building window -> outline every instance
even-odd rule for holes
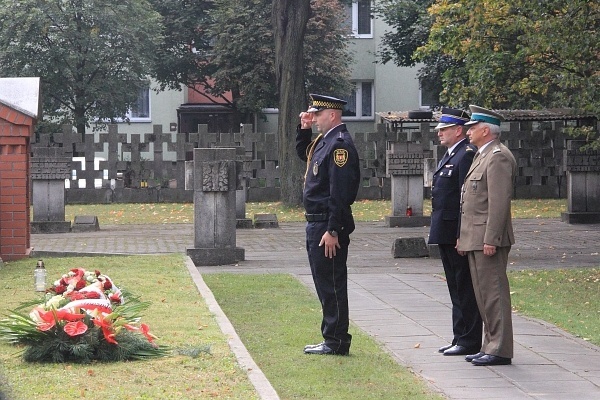
[[[371,9],[371,0],[360,0],[352,2],[352,7],[348,6],[348,18],[347,23],[354,37],[359,38],[373,38],[372,29],[373,31]]]
[[[147,122],[151,120],[150,115],[150,90],[148,86],[139,90],[137,102],[132,106],[131,110],[127,113],[127,117],[130,121],[135,122]]]
[[[355,84],[355,90],[350,97],[346,99],[348,103],[345,108],[343,114],[345,120],[374,120],[373,110],[374,88],[373,82],[369,81],[357,81]]]

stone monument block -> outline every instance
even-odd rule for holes
[[[415,237],[413,238],[399,238],[394,241],[392,248],[392,254],[393,258],[412,258],[429,257],[430,253],[428,248],[423,237]]]
[[[65,221],[65,179],[70,178],[70,167],[71,159],[63,155],[61,148],[34,148],[30,164],[30,176],[32,180],[33,217],[31,228],[31,233],[62,233],[71,231],[71,221]]]
[[[391,143],[391,149],[387,151],[386,173],[391,177],[392,216],[386,216],[386,225],[393,227],[403,227],[426,226],[430,224],[430,217],[423,217],[424,177],[424,166],[425,158],[421,144],[409,143],[397,143]]]
[[[277,214],[254,214],[254,228],[277,228],[279,227],[278,223]]]
[[[72,227],[72,232],[87,232],[96,231],[100,230],[99,223],[97,216],[82,215],[80,216],[75,216],[75,218]]]
[[[590,150],[582,151],[577,148],[581,145],[576,141],[569,141],[563,157],[564,168],[567,172],[567,183],[568,195],[567,212],[561,214],[562,221],[572,224],[593,224],[600,223],[600,151],[596,150]]]
[[[236,155],[236,148],[196,148],[194,152],[193,186],[194,192],[194,248],[188,248],[187,253],[196,266],[209,266],[229,264],[244,260],[245,256],[244,249],[236,247],[236,192],[240,187],[241,163],[235,161]]]

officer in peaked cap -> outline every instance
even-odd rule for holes
[[[347,101],[333,97],[324,95],[314,94],[310,94],[311,100],[311,104],[307,111],[308,113],[312,113],[327,109],[337,109],[342,110],[347,103]]]
[[[510,247],[515,243],[511,215],[511,202],[517,167],[516,161],[510,150],[500,142],[502,116],[496,112],[471,104],[471,120],[464,125],[470,126],[467,135],[471,143],[478,147],[478,152],[465,178],[461,199],[461,217],[457,247],[459,254],[464,254],[468,257],[475,295],[480,313],[484,323],[482,348],[479,352],[466,356],[466,360],[477,366],[506,365],[511,364],[513,356],[513,334],[510,289],[506,272]]]
[[[442,114],[439,120],[438,125],[434,128],[437,130],[448,127],[457,125],[464,126],[470,119],[470,118],[467,112],[463,110],[450,108],[442,108]]]
[[[457,254],[456,246],[460,216],[460,200],[461,188],[477,149],[467,140],[465,124],[471,119],[463,109],[443,108],[439,123],[435,128],[441,145],[446,147],[447,151],[435,170],[432,183],[432,207],[429,244],[437,244],[444,270],[452,306],[453,337],[450,344],[440,347],[439,351],[446,356],[468,355],[479,352],[481,347],[482,323],[475,296],[467,256]]]
[[[347,261],[350,236],[355,227],[351,207],[356,198],[360,181],[359,158],[351,136],[341,118],[345,100],[318,94],[311,94],[311,103],[307,111],[300,114],[300,123],[297,130],[296,141],[296,150],[299,158],[307,163],[304,179],[303,202],[306,212],[306,245],[310,267],[317,293],[322,306],[322,321],[321,328],[323,340],[320,344],[308,345],[303,349],[306,354],[336,355],[348,355],[352,337],[348,332],[349,320],[347,285]],[[319,134],[312,142],[312,125],[316,127]]]
[[[470,120],[464,125],[469,126],[482,122],[488,123],[499,126],[504,119],[504,117],[498,113],[494,111],[490,110],[474,105],[470,105],[471,116]]]

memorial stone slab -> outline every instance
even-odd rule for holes
[[[70,169],[71,159],[64,156],[61,148],[41,148],[33,148],[33,155],[30,161],[30,177],[32,181],[33,220],[30,224],[32,233],[64,233],[71,231],[71,221],[65,221],[65,179],[70,178]]]
[[[568,193],[567,212],[561,214],[562,221],[572,224],[593,224],[600,223],[600,151],[596,150],[587,150],[583,151],[578,148],[582,145],[577,141],[569,141],[563,156],[564,167],[567,172],[567,185]]]
[[[100,230],[99,223],[97,216],[83,215],[75,216],[75,218],[72,227],[72,232],[89,232],[96,231]]]
[[[277,228],[279,227],[278,223],[277,214],[254,214],[254,228]]]
[[[399,238],[394,241],[392,248],[392,254],[393,258],[412,258],[429,257],[430,253],[428,248],[423,237],[414,237],[412,238]]]
[[[240,186],[240,177],[238,173],[242,171],[235,160],[237,151],[233,148],[196,148],[194,152],[193,176],[194,198],[194,248],[187,248],[187,253],[196,266],[210,266],[230,264],[244,260],[245,252],[243,248],[236,247],[236,192]]]
[[[421,145],[414,143],[400,143],[396,142],[390,144],[391,148],[387,152],[386,173],[391,177],[392,203],[392,216],[386,216],[386,225],[392,227],[403,227],[425,226],[430,224],[430,217],[423,217],[424,177],[424,164],[425,156]]]

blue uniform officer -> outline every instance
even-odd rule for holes
[[[440,122],[436,127],[441,145],[446,147],[447,151],[435,170],[432,187],[432,208],[429,244],[438,244],[452,306],[453,337],[451,343],[438,349],[446,356],[468,355],[480,351],[482,340],[482,321],[477,304],[467,257],[458,253],[456,246],[459,233],[461,189],[477,149],[476,147],[468,143],[465,125],[470,118],[466,111],[443,107]]]
[[[322,320],[321,327],[323,342],[315,345],[307,345],[304,350],[305,354],[340,355],[348,355],[352,337],[348,332],[349,320],[347,285],[347,260],[350,235],[355,228],[351,207],[356,198],[360,182],[359,158],[351,136],[346,127],[341,121],[342,111],[346,101],[330,96],[311,94],[311,105],[306,112],[301,113],[296,138],[296,148],[298,156],[307,164],[304,178],[303,201],[307,223],[306,228],[306,245],[309,262],[317,294],[322,306]],[[312,126],[317,127],[318,136],[312,141]]]

